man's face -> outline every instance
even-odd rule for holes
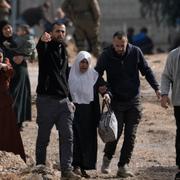
[[[3,35],[7,38],[11,37],[13,34],[12,26],[7,24],[7,25],[4,26],[2,30]]]
[[[51,34],[51,38],[55,41],[59,42],[63,41],[66,35],[66,29],[65,25],[59,25],[55,24],[53,29],[51,33],[49,34]]]
[[[117,54],[122,55],[126,52],[126,48],[128,43],[128,41],[126,37],[122,37],[121,39],[118,39],[118,37],[114,37],[113,40],[113,46]]]

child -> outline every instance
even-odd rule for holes
[[[3,52],[1,48],[0,51],[0,150],[3,151],[12,152],[15,154],[19,154],[24,161],[26,161],[24,150],[21,137],[16,122],[15,113],[13,112],[12,103],[13,103],[11,97],[9,93],[9,83],[11,78],[13,74],[13,71],[11,66],[8,61],[4,62],[3,59]]]
[[[74,134],[74,149],[73,160],[74,172],[79,175],[86,178],[91,177],[85,171],[88,170],[96,169],[97,153],[97,127],[99,120],[100,116],[99,97],[98,99],[97,86],[98,74],[91,66],[91,56],[88,52],[84,51],[80,51],[76,58],[75,62],[72,66],[69,77],[69,83],[70,93],[72,97],[73,102],[76,107],[74,118],[73,126]]]

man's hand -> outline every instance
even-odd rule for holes
[[[76,107],[73,102],[70,102],[70,104],[73,110],[74,113],[76,109]]]
[[[166,109],[168,108],[170,104],[170,100],[168,96],[169,95],[163,95],[161,98],[161,106]]]
[[[45,32],[44,33],[41,37],[41,41],[46,42],[52,41],[51,40],[51,35],[49,33]]]
[[[160,90],[156,90],[155,92],[158,99],[159,101],[161,98],[161,94]]]
[[[111,103],[111,99],[109,95],[110,94],[105,93],[107,94],[104,94],[103,99],[104,100],[109,104]]]

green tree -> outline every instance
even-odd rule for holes
[[[178,20],[180,20],[180,0],[139,0],[139,1],[141,4],[141,13],[142,17],[150,17],[155,18],[156,22],[159,23],[166,23],[169,25],[175,26]]]

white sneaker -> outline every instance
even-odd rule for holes
[[[101,168],[101,172],[104,174],[109,174],[111,171],[109,167],[110,165],[111,160],[110,160],[105,156],[104,155]]]
[[[122,178],[133,177],[134,175],[129,169],[128,165],[127,164],[123,166],[121,166],[119,167],[117,172],[117,176]]]

